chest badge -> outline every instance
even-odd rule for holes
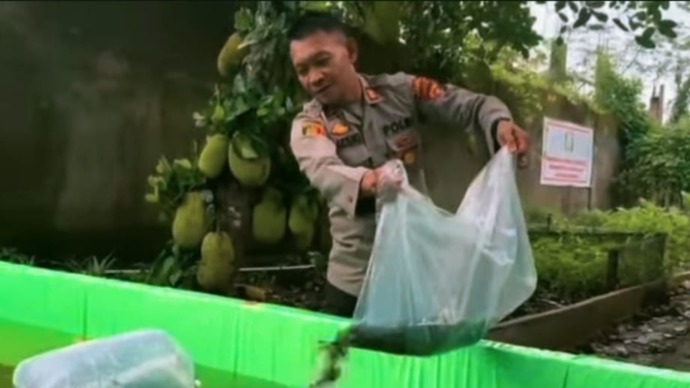
[[[395,141],[396,146],[400,149],[407,149],[415,146],[416,144],[413,137],[411,135],[407,134],[403,134],[398,137]]]
[[[401,158],[404,164],[408,166],[411,166],[415,164],[417,157],[415,150],[407,150],[409,151],[404,152]]]
[[[416,97],[422,100],[432,101],[438,99],[444,95],[446,90],[444,86],[438,82],[432,79],[424,77],[415,77],[412,84],[413,91]]]
[[[333,125],[332,130],[333,135],[337,136],[341,136],[346,135],[349,131],[349,127],[341,122],[338,122]]]
[[[305,123],[304,122],[302,130],[304,136],[325,136],[325,131],[324,126],[319,122],[313,121],[309,121]]]
[[[365,96],[368,103],[374,103],[379,102],[382,98],[380,94],[372,88],[368,86],[365,90]]]

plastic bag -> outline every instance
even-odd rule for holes
[[[474,344],[483,338],[490,328],[526,301],[536,289],[536,272],[515,178],[515,157],[503,147],[489,162],[470,185],[456,213],[452,214],[435,206],[429,198],[414,190],[404,177],[401,190],[394,200],[382,201],[373,250],[366,276],[354,314],[353,345],[393,353],[413,355],[431,355]],[[388,163],[392,176],[405,173],[401,163],[397,160]]]
[[[107,338],[89,341],[37,355],[21,362],[14,371],[13,386],[19,388],[81,388],[96,387],[107,388],[111,387],[148,388],[192,388],[196,386],[193,360],[174,339],[162,330],[148,329],[126,333]]]

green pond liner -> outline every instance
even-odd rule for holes
[[[98,278],[0,262],[0,365],[11,366],[29,356],[85,338],[97,338],[142,328],[160,328],[173,335],[190,354],[200,369],[228,376],[242,376],[258,383],[229,383],[219,385],[225,387],[263,387],[258,382],[272,382],[274,387],[306,388],[317,376],[320,343],[333,340],[337,332],[351,324],[348,320],[287,307],[253,303],[199,293]],[[690,373],[645,367],[591,357],[534,349],[482,340],[474,346],[433,357],[399,356],[360,349],[351,349],[342,376],[334,386],[345,388],[412,388],[429,387],[452,388],[611,388],[619,387],[656,388],[690,387]],[[31,336],[3,328],[9,322],[32,332]],[[215,388],[202,379],[202,387]],[[26,341],[6,339],[31,337]]]

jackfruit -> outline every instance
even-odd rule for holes
[[[306,250],[311,246],[316,230],[316,221],[318,217],[318,204],[311,200],[307,197],[303,195],[296,198],[291,204],[288,222],[288,227],[295,238],[296,247],[300,250]]]
[[[248,52],[248,47],[239,48],[242,43],[243,43],[244,39],[239,33],[236,32],[229,36],[219,54],[217,60],[217,67],[220,74],[224,77],[229,76],[234,67],[239,66]]]
[[[188,159],[175,159],[173,162],[173,166],[182,168],[183,169],[191,170],[192,168],[192,162]]]
[[[229,142],[228,137],[222,134],[215,134],[211,136],[207,136],[205,145],[200,155],[198,162],[198,167],[202,174],[208,178],[214,178],[220,175],[224,166],[227,161],[227,153]]]
[[[373,1],[364,5],[364,18],[365,30],[377,43],[385,44],[399,41],[400,27],[400,20],[404,7],[403,2],[397,1]]]
[[[240,184],[246,187],[260,187],[265,183],[269,176],[271,169],[271,160],[269,155],[260,155],[254,148],[251,143],[251,139],[236,131],[231,140],[228,149],[228,161],[230,170]]]
[[[281,193],[276,189],[269,187],[265,191],[261,200],[253,209],[252,227],[253,237],[256,242],[267,244],[274,244],[280,242],[284,237],[286,230],[287,209],[284,205]]]
[[[205,235],[201,247],[201,257],[197,271],[196,276],[198,284],[205,290],[224,292],[230,287],[235,271],[235,252],[232,240],[227,232],[210,232]]]
[[[224,107],[221,103],[217,103],[214,109],[211,119],[212,123],[217,124],[222,124],[225,120],[226,116]]]
[[[190,192],[186,194],[182,204],[177,208],[172,225],[172,233],[174,242],[179,246],[185,248],[192,248],[197,246],[201,243],[209,225],[209,217],[207,216],[203,195],[199,192]]]

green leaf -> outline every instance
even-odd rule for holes
[[[593,8],[600,8],[604,6],[605,5],[605,1],[586,1],[585,3],[588,7]]]
[[[578,11],[578,6],[576,2],[574,1],[567,1],[569,7],[573,13],[577,13]]]
[[[602,12],[594,11],[592,11],[593,14],[600,22],[604,23],[608,21],[608,15]]]
[[[562,13],[558,13],[559,18],[565,23],[569,22],[568,21],[568,17],[564,14]]]
[[[586,8],[582,8],[579,12],[578,17],[576,21],[573,26],[573,28],[578,28],[584,26],[589,20],[591,16],[591,15],[590,11]]]
[[[643,39],[647,39],[651,40],[652,37],[655,31],[655,28],[653,27],[647,27],[642,34]]]
[[[671,20],[663,20],[659,22],[658,27],[659,33],[665,36],[672,38],[676,37],[675,31],[674,30],[676,26],[677,28],[677,23]]]
[[[555,9],[558,13],[559,12],[565,8],[567,2],[565,1],[556,1],[555,4]]]
[[[242,8],[235,13],[235,17],[234,26],[236,30],[241,31],[247,31],[252,28],[253,21],[253,17],[250,10],[246,8]]]
[[[635,41],[641,46],[648,49],[652,49],[655,48],[655,44],[650,38],[644,37],[642,34],[641,36],[637,36],[635,37]]]
[[[626,32],[630,32],[629,31],[628,27],[627,27],[622,23],[620,19],[616,18],[613,19],[614,24],[615,24],[622,30]]]

